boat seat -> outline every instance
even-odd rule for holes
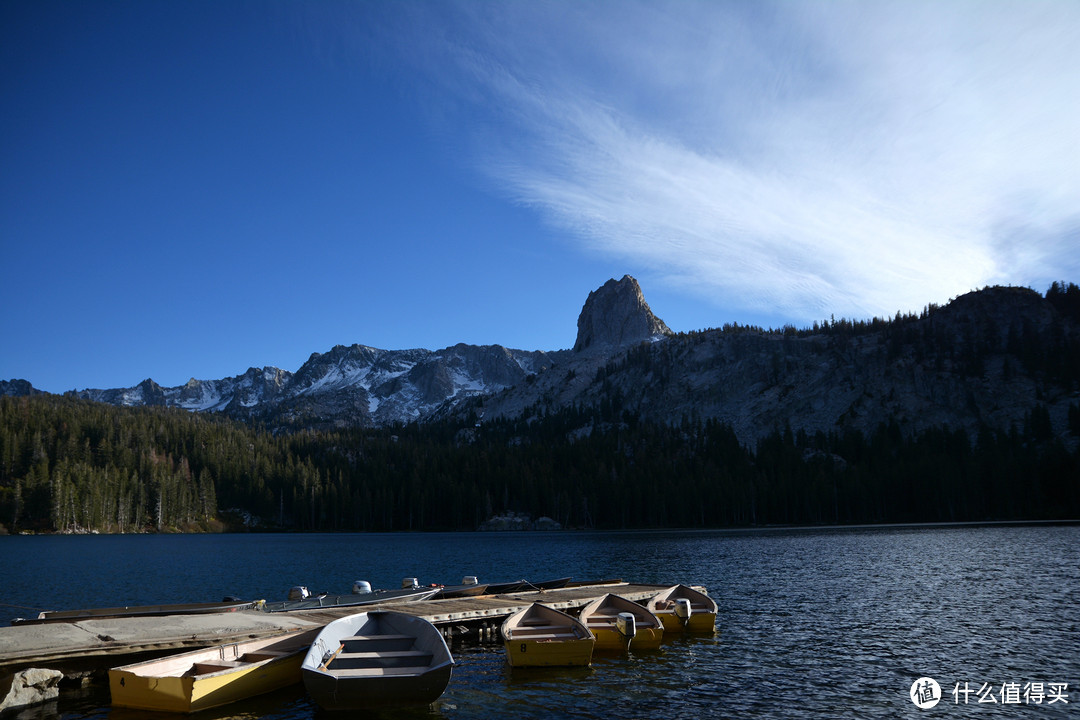
[[[211,662],[195,663],[194,668],[195,674],[200,675],[205,674],[209,674],[239,667],[246,664],[240,661],[222,661],[216,660]]]
[[[429,670],[429,666],[403,666],[399,667],[350,668],[339,670],[335,668],[332,672],[333,675],[339,677],[368,677],[414,675],[419,675]]]
[[[343,643],[350,641],[388,640],[396,640],[413,639],[413,637],[408,635],[378,634],[380,635],[358,635],[343,637],[339,640]]]
[[[255,651],[246,653],[240,658],[245,661],[254,663],[286,656],[290,653],[276,651]]]
[[[415,637],[407,635],[360,635],[341,638],[341,643],[344,652],[352,653],[359,652],[380,652],[403,651],[412,648],[415,643]]]
[[[564,632],[554,632],[523,635],[514,634],[510,639],[511,642],[524,640],[533,641],[563,640],[576,639],[582,639],[569,630]]]
[[[544,624],[542,625],[522,625],[512,630],[513,634],[530,634],[536,632],[548,632],[556,630],[565,629],[566,625],[556,625]]]
[[[369,669],[381,667],[398,667],[430,665],[434,654],[420,650],[397,650],[395,651],[369,652],[341,652],[329,663],[329,668],[334,672],[345,669]]]
[[[431,655],[421,650],[399,650],[397,651],[363,652],[351,652],[343,651],[337,654],[337,658],[362,657],[368,658],[407,657],[426,655]]]

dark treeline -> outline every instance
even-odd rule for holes
[[[920,314],[898,312],[895,317],[867,320],[831,319],[813,323],[812,328],[798,329],[793,326],[767,330],[757,326],[730,323],[718,328],[679,334],[692,341],[701,341],[716,332],[727,334],[749,333],[790,337],[822,336],[828,338],[832,347],[839,349],[856,338],[880,334],[885,340],[884,346],[892,359],[910,349],[916,362],[931,358],[939,371],[945,362],[954,370],[972,376],[983,375],[985,358],[992,352],[1004,352],[1017,362],[1014,369],[1071,387],[1080,385],[1080,336],[1066,331],[1066,327],[1080,322],[1080,286],[1070,282],[1053,282],[1044,297],[1057,312],[1046,332],[1041,333],[1034,323],[1026,321],[1004,327],[986,316],[977,322],[965,323],[959,335],[956,325],[932,322],[945,308],[935,304],[928,304]],[[617,361],[615,365],[649,361],[644,357],[654,350],[644,345]],[[1038,293],[1027,288],[1014,289],[1038,298]]]
[[[671,426],[642,423],[610,402],[589,410],[573,409],[524,421],[424,425],[399,428],[278,435],[212,416],[158,408],[130,409],[47,395],[0,399],[0,526],[8,530],[133,532],[221,530],[245,513],[258,517],[262,528],[306,531],[472,530],[490,516],[509,511],[554,518],[565,527],[607,528],[715,527],[748,525],[1062,519],[1080,517],[1080,452],[1053,436],[1047,409],[1035,405],[1021,425],[1006,432],[984,428],[975,436],[944,428],[907,437],[895,423],[880,426],[871,435],[775,432],[752,449],[741,445],[729,427],[710,421]],[[1080,404],[1070,409],[1070,433],[1080,436]]]

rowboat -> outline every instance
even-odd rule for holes
[[[166,604],[154,605],[83,609],[56,611],[44,611],[32,618],[15,618],[11,620],[11,625],[19,625],[62,622],[76,622],[92,619],[106,619],[124,617],[176,615],[189,614],[202,614],[228,612],[255,608],[261,601],[230,601],[215,603]]]
[[[659,618],[645,607],[620,596],[609,593],[595,600],[582,608],[579,619],[586,625],[596,638],[595,650],[636,651],[658,649],[663,635],[664,627]]]
[[[300,666],[306,651],[319,632],[319,628],[298,630],[287,634],[182,653],[111,669],[108,674],[113,706],[178,713],[191,713],[219,706],[275,690],[301,681]]]
[[[439,588],[405,588],[398,590],[375,590],[363,593],[355,593],[335,595],[326,594],[310,595],[299,594],[297,599],[263,603],[262,609],[267,612],[287,612],[325,608],[334,608],[369,605],[379,603],[392,603],[415,602],[432,598],[439,592]]]
[[[326,625],[312,645],[302,663],[303,680],[309,695],[325,710],[355,710],[389,705],[430,704],[442,694],[450,679],[454,661],[439,630],[423,618],[392,611],[370,611],[338,619]]]
[[[446,586],[438,586],[438,592],[435,594],[434,599],[446,599],[466,597],[472,597],[488,593],[489,584],[479,584],[476,576],[465,576],[460,585]]]
[[[534,603],[507,618],[501,628],[507,660],[512,667],[539,666],[590,666],[596,639],[587,627],[577,619],[539,603]]]
[[[432,599],[447,599],[467,597],[473,597],[485,594],[488,594],[488,585],[478,584],[474,585],[440,586]]]
[[[715,601],[707,595],[687,586],[679,584],[663,590],[648,601],[646,607],[662,621],[665,632],[714,632],[716,616],[718,607]]]
[[[523,579],[519,581],[505,583],[489,584],[487,588],[487,594],[507,594],[511,593],[553,589],[565,587],[570,581],[570,577],[556,579],[536,582],[531,582]]]

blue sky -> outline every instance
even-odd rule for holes
[[[150,376],[163,385],[230,376],[267,364],[295,371],[311,354],[342,344],[438,349],[459,342],[548,350],[571,347],[586,294],[614,276],[635,275],[654,311],[676,331],[740,323],[807,326],[827,317],[869,318],[922,309],[988,284],[1027,285],[1043,292],[1053,280],[1080,281],[1080,4],[1075,2],[560,2],[19,2],[0,3],[0,379],[24,378],[46,391],[131,386]]]

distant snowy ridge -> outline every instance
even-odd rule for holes
[[[273,367],[251,368],[242,375],[216,380],[190,380],[182,386],[166,388],[149,379],[127,389],[88,389],[72,393],[77,397],[122,406],[169,406],[197,412],[217,412],[241,419],[262,418],[277,424],[307,426],[330,424],[386,425],[421,420],[447,405],[466,398],[501,391],[550,366],[552,353],[508,349],[498,345],[476,346],[462,344],[436,351],[417,349],[392,351],[356,344],[349,346],[337,346],[326,353],[315,353],[294,373]]]

